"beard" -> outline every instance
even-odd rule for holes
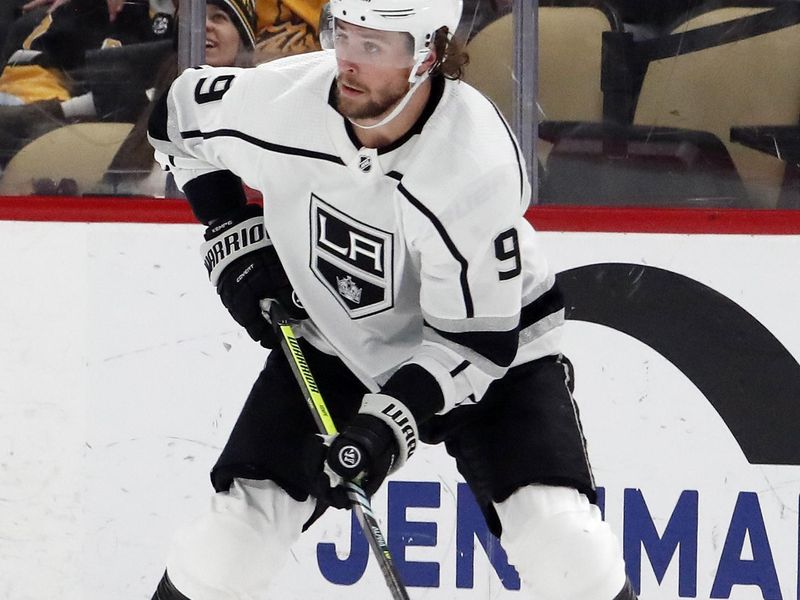
[[[339,85],[343,84],[348,85],[354,82],[342,81],[341,77],[337,77],[337,84],[334,89],[335,102],[337,111],[347,118],[355,120],[370,119],[376,119],[387,113],[402,100],[409,88],[407,81],[402,85],[372,93],[365,90],[364,98],[355,99],[341,96]],[[359,91],[364,89],[360,86],[355,86]]]

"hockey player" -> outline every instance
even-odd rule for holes
[[[341,482],[362,473],[368,494],[378,490],[385,477],[413,458],[418,442],[444,443],[523,580],[530,598],[549,600],[629,600],[635,597],[627,580],[618,541],[594,504],[595,486],[574,398],[572,367],[559,348],[565,305],[530,224],[523,218],[531,192],[517,142],[494,105],[459,79],[466,57],[448,35],[460,22],[461,0],[331,0],[333,52],[308,53],[247,69],[191,69],[178,78],[150,121],[150,137],[160,163],[171,170],[206,230],[203,252],[211,280],[232,316],[267,348],[275,343],[260,310],[261,299],[277,299],[297,318],[309,364],[341,433],[328,443],[320,437],[282,352],[272,352],[256,381],[211,476],[215,491],[208,514],[176,535],[155,600],[228,600],[261,597],[282,566],[292,543],[329,506],[348,506]],[[264,210],[245,203],[239,179],[264,193]],[[412,422],[411,433],[397,423]]]

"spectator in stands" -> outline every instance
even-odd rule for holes
[[[86,56],[94,50],[124,46],[170,38],[171,27],[151,14],[148,0],[54,0],[33,0],[50,5],[46,15],[10,58],[0,76],[0,110],[0,167],[22,146],[46,132],[75,120],[134,120],[148,101],[143,95],[137,106],[131,107],[128,96],[115,115],[113,105],[109,114],[97,113],[95,100],[87,95],[93,85],[86,69]],[[124,79],[130,74],[115,74]]]
[[[254,0],[207,0],[205,63],[214,66],[247,66],[252,64],[255,37],[256,17]],[[116,154],[104,178],[102,187],[93,191],[119,194],[164,195],[166,176],[155,162],[152,148],[147,139],[147,124],[153,104],[151,103],[139,118],[133,129]],[[164,62],[159,72],[152,98],[159,98],[167,89],[178,73],[177,55],[174,51]]]
[[[4,2],[0,3],[0,48],[2,48],[5,42],[7,32],[12,25],[21,15],[23,11],[23,5],[25,4],[25,0],[4,0]]]
[[[10,74],[19,66],[29,67],[20,71],[37,74],[48,81],[48,86],[16,86],[16,90],[24,89],[29,95],[21,99],[23,106],[0,106],[0,168],[27,142],[64,124],[82,121],[117,121],[137,123],[114,159],[101,191],[163,194],[163,177],[151,173],[153,167],[152,152],[143,135],[143,124],[149,113],[144,92],[147,88],[152,99],[154,91],[167,85],[176,76],[177,62],[173,46],[168,49],[161,69],[151,69],[154,60],[141,70],[141,56],[136,65],[120,64],[118,47],[122,44],[131,57],[147,44],[130,45],[129,39],[107,43],[104,32],[115,28],[130,9],[122,0],[32,0],[24,6],[30,11],[48,12],[35,33],[26,32],[17,57],[39,52],[33,64],[11,65]],[[319,17],[324,0],[255,0],[257,17],[253,16],[248,30],[239,29],[240,36],[251,53],[240,52],[236,57],[214,57],[218,49],[212,45],[207,50],[209,64],[250,64],[292,54],[319,49],[318,38]],[[157,18],[165,16],[174,20],[175,8],[170,0],[149,0],[149,16],[146,24],[155,32],[141,41],[156,40]],[[76,40],[67,54],[72,56],[68,69],[50,68],[54,61],[48,54],[55,42],[64,45],[70,40]],[[142,9],[148,0],[133,0],[142,24]],[[150,78],[144,86],[140,71],[145,71]],[[225,6],[225,2],[209,2],[209,6]],[[85,31],[90,23],[93,31]],[[0,91],[4,77],[0,75]],[[144,187],[136,190],[137,182]],[[209,37],[218,36],[215,30]]]
[[[255,14],[249,27],[256,30],[246,35],[255,39],[254,56],[240,55],[236,62],[240,67],[249,63],[256,64],[280,57],[319,49],[319,24],[322,8],[327,0],[255,0]],[[151,147],[146,138],[147,123],[150,112],[149,107],[138,121],[132,132],[117,152],[104,178],[103,185],[95,191],[116,194],[135,194],[160,196],[164,194],[166,176],[156,165]],[[153,97],[157,98],[168,86],[177,74],[176,61],[174,56],[159,76],[159,84]],[[207,47],[206,54],[206,63],[217,66],[227,64],[224,60],[210,55]],[[209,39],[215,35],[207,26],[206,34]]]
[[[266,62],[276,58],[320,49],[319,42],[319,23],[321,11],[327,0],[257,0],[256,5],[258,20],[256,46],[256,63]]]
[[[31,0],[22,5],[22,11],[26,12],[47,6],[50,12],[62,4],[66,4],[69,0]],[[122,9],[125,0],[107,0],[107,4],[109,15],[109,21],[113,22],[118,14]]]
[[[104,64],[102,71],[87,65],[87,55],[96,54],[97,49],[163,39],[174,29],[170,26],[175,10],[171,0],[31,0],[25,7],[49,13],[20,45],[0,77],[0,169],[26,142],[64,124],[79,121],[102,121],[135,122],[148,103],[141,92],[154,86],[152,68],[134,70],[128,65],[119,65],[119,73],[113,73],[113,65]],[[254,39],[256,46],[256,62],[305,51],[318,49],[318,22],[323,0],[257,0],[258,25]],[[22,103],[13,109],[7,105]],[[145,74],[148,80],[139,82]]]
[[[87,51],[167,38],[168,31],[153,31],[154,24],[150,16],[150,3],[146,0],[129,0],[123,3],[119,0],[55,0],[47,11],[47,15],[41,20],[9,58],[0,75],[0,91],[25,103],[56,98],[64,101],[81,91],[81,81],[75,81],[72,72],[83,65]]]

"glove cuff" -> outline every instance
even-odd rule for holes
[[[399,454],[388,473],[396,472],[415,452],[418,444],[419,435],[416,421],[410,410],[400,401],[390,396],[383,394],[370,393],[364,395],[359,413],[370,415],[379,419],[388,425],[394,434],[399,448]]]
[[[272,244],[265,232],[263,216],[255,216],[241,221],[229,219],[208,228],[206,235],[206,240],[201,247],[201,253],[212,285],[216,286],[220,276],[224,269],[239,257],[262,248],[270,247]]]

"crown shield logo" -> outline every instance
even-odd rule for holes
[[[376,314],[391,308],[394,302],[393,275],[394,242],[392,233],[356,219],[326,203],[312,193],[310,233],[312,237],[310,266],[314,274],[352,319],[356,319]]]
[[[356,304],[360,304],[362,291],[352,279],[349,275],[343,278],[336,277],[337,287],[340,295],[350,301]]]

